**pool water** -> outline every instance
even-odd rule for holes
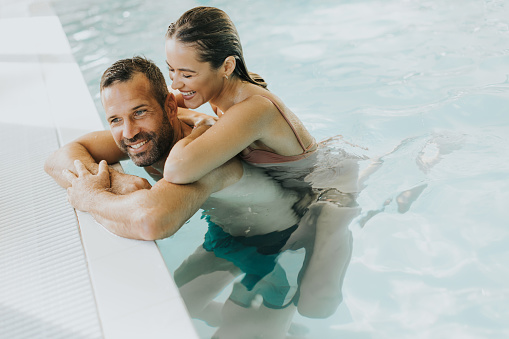
[[[342,288],[343,301],[332,316],[322,319],[312,319],[294,312],[286,338],[509,338],[509,264],[509,96],[509,2],[493,0],[414,1],[410,0],[323,1],[141,1],[57,0],[54,4],[99,111],[103,113],[98,94],[100,74],[115,60],[143,53],[165,70],[164,35],[167,26],[186,10],[197,5],[216,6],[226,11],[237,25],[249,69],[263,76],[270,87],[302,120],[318,141],[340,133],[348,142],[361,146],[363,155],[378,160],[361,162],[363,170],[376,165],[357,201],[362,211],[348,226],[352,239],[352,251]],[[158,243],[172,274],[193,251],[201,246],[208,225],[196,214],[175,236]],[[201,337],[210,338],[217,329],[213,322],[193,320]],[[276,309],[251,317],[252,323],[262,327],[271,319],[278,319]],[[215,299],[217,306],[225,302],[235,288],[230,283]],[[297,250],[279,259],[292,267],[292,257],[303,254]],[[295,271],[288,270],[287,277],[295,276]]]

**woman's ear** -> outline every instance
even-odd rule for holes
[[[177,102],[176,98],[174,94],[170,92],[166,97],[165,102],[165,109],[168,115],[168,118],[175,117],[177,116],[178,108]]]
[[[234,57],[232,56],[228,56],[225,60],[223,64],[223,71],[225,72],[224,75],[225,76],[229,77],[234,71],[236,66],[236,61]]]

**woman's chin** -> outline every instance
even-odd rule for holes
[[[184,103],[187,108],[191,109],[195,109],[204,104],[200,102],[198,102],[195,100],[184,100]]]

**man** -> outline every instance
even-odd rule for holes
[[[129,157],[138,166],[144,167],[152,176],[161,178],[165,161],[173,145],[185,136],[197,137],[209,128],[203,125],[193,129],[178,118],[178,110],[174,95],[169,93],[162,73],[152,62],[140,57],[117,61],[105,72],[101,80],[101,98],[111,130],[90,133],[56,151],[46,162],[45,169],[61,186],[67,188],[69,201],[77,209],[91,213],[97,221],[113,233],[123,237],[147,240],[161,239],[173,234],[200,208],[210,195],[234,184],[242,178],[246,167],[238,159],[233,159],[195,183],[186,185],[175,185],[160,179],[152,188],[145,179],[120,173],[106,166]],[[273,180],[265,180],[254,192],[245,192],[248,187],[252,190],[255,185],[241,185],[228,195],[216,198],[217,203],[225,202],[235,196],[236,203],[254,205],[256,201],[267,199],[268,193],[272,194],[269,202],[264,200],[262,209],[277,201],[279,208],[287,210],[288,219],[283,220],[278,212],[278,221],[267,219],[262,223],[267,226],[252,230],[252,234],[282,230],[296,224],[297,218],[291,207],[298,198],[294,192],[276,192],[280,188]],[[250,180],[265,176],[260,172],[250,171]],[[242,229],[230,228],[231,233],[243,233]],[[263,197],[256,198],[256,192],[263,193]]]

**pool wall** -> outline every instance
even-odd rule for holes
[[[59,20],[49,2],[24,0],[8,1],[3,0],[0,9],[0,97],[3,108],[0,118],[3,135],[13,135],[9,140],[5,140],[8,151],[2,151],[2,155],[14,157],[1,162],[0,173],[2,178],[16,183],[9,192],[3,192],[0,203],[0,338],[31,338],[50,337],[99,338],[197,338],[181,298],[154,242],[135,241],[118,237],[108,232],[87,213],[75,212],[67,202],[65,191],[48,178],[42,167],[47,154],[83,134],[103,127]],[[15,169],[28,162],[31,167]]]

